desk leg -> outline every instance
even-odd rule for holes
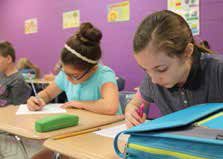
[[[56,152],[54,152],[54,156],[53,159],[62,159],[60,154]]]
[[[1,153],[0,151],[0,158],[4,158],[4,154],[3,156]],[[5,134],[5,132],[1,131],[0,130],[0,134]]]
[[[21,139],[17,136],[10,134],[6,132],[4,132],[0,130],[0,134],[2,134],[10,136],[16,141],[22,151],[22,153],[24,157],[24,159],[29,159],[28,154],[24,145],[24,144]],[[0,158],[4,158],[5,156],[1,154],[0,153]]]
[[[29,159],[28,154],[27,152],[24,144],[20,137],[12,135],[11,135],[16,141],[20,147],[23,153],[24,159]]]

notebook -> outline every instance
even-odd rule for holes
[[[30,111],[27,106],[28,105],[24,104],[20,105],[16,113],[16,115],[35,114],[44,114],[59,113],[64,113],[68,112],[64,109],[60,107],[63,105],[58,103],[54,103],[52,104],[48,104],[41,109],[42,110],[36,111]]]

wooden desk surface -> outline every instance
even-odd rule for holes
[[[41,133],[36,132],[34,127],[35,123],[35,121],[41,118],[47,116],[54,115],[56,114],[46,114],[24,115],[16,115],[16,112],[18,108],[17,106],[9,106],[1,108],[0,109],[0,130],[14,134],[20,136],[33,139],[44,139],[56,136],[73,132],[76,132],[84,130],[95,127],[97,127],[105,125],[119,121],[124,119],[124,116],[120,115],[115,116],[101,115],[87,111],[69,108],[67,110],[69,114],[73,114],[79,116],[79,125],[77,126],[67,128],[53,131],[49,132]]]
[[[115,153],[113,147],[113,139],[111,138],[101,136],[94,133],[87,133],[89,134],[85,134],[77,136],[70,137],[58,140],[50,139],[49,139],[44,142],[44,146],[52,150],[73,158],[84,159],[119,159],[119,158]],[[113,126],[125,123],[123,121],[117,123],[111,124],[104,127],[104,128]],[[120,148],[124,149],[125,143],[126,140],[124,140],[119,143]]]
[[[31,80],[24,80],[28,83],[34,82],[32,83],[36,84],[49,84],[53,81],[49,81],[44,79],[35,79]]]

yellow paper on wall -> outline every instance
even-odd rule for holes
[[[108,7],[107,18],[108,22],[114,22],[129,21],[130,17],[130,5],[129,1],[125,1],[123,2],[117,3],[108,5]]]
[[[198,35],[200,32],[200,18],[199,11],[200,3],[199,1],[201,0],[168,0],[168,10],[170,10],[180,15],[186,20],[190,27],[192,31],[193,35]]]
[[[78,27],[80,26],[80,14],[79,10],[75,10],[71,11],[65,12],[63,14],[63,29]]]
[[[38,23],[36,18],[31,18],[33,19],[29,19],[25,20],[24,25],[24,33],[27,34],[37,33],[38,31]]]

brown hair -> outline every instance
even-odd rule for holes
[[[20,58],[17,63],[17,67],[19,70],[24,69],[33,69],[35,71],[36,77],[36,78],[40,78],[40,69],[34,64],[29,60],[26,58]]]
[[[97,61],[101,58],[101,54],[100,41],[102,37],[102,35],[101,31],[96,28],[90,23],[82,23],[79,30],[72,36],[67,40],[66,44],[74,50],[83,56],[91,60],[93,60]],[[92,68],[92,67],[97,64],[92,64],[85,61],[84,61],[75,55],[70,52],[65,48],[62,49],[61,58],[61,62],[64,64],[69,64],[80,70],[84,70]]]
[[[0,42],[0,55],[4,57],[10,56],[12,58],[12,62],[15,62],[16,56],[15,55],[15,51],[11,43],[7,41],[2,41],[4,42]]]
[[[194,44],[195,48],[196,48],[202,52],[206,52],[209,53],[211,52],[207,49],[199,45],[195,44],[195,42],[190,28],[186,21],[179,15],[171,11],[165,10],[162,11],[156,12],[146,17],[139,26],[135,34],[133,44],[135,53],[139,53],[141,51],[146,48],[146,47],[151,41],[153,45],[154,45],[156,49],[161,50],[167,52],[168,55],[173,56],[173,55],[178,56],[182,55],[188,43],[190,43]]]

